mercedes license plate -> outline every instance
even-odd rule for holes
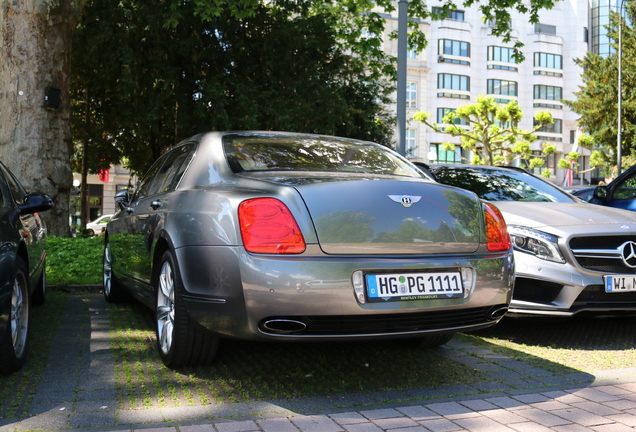
[[[605,284],[605,290],[607,293],[636,291],[636,275],[613,275],[611,276],[604,276]]]
[[[462,298],[464,295],[464,291],[460,272],[433,272],[431,273],[416,273],[370,274],[366,275],[367,292],[369,301],[398,301],[421,300],[443,298]]]

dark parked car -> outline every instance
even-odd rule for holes
[[[592,192],[592,196],[589,200],[590,203],[633,211],[636,211],[636,165],[634,165],[616,178],[607,185],[597,186]]]
[[[434,347],[449,341],[455,332],[488,327],[498,322],[508,309],[514,275],[513,256],[504,220],[494,205],[484,204],[471,192],[434,183],[405,159],[385,147],[368,142],[326,136],[267,132],[212,132],[195,136],[175,146],[155,163],[130,197],[125,191],[116,197],[121,207],[106,226],[104,262],[104,294],[107,301],[117,301],[127,292],[156,312],[156,330],[159,353],[167,366],[208,363],[214,358],[220,337],[275,341],[308,341],[400,338],[415,346]]]
[[[587,187],[569,187],[563,188],[568,192],[573,195],[589,203],[592,198],[596,187],[592,186]]]
[[[0,161],[0,343],[0,373],[6,374],[18,370],[25,364],[27,356],[30,326],[31,306],[44,303],[46,284],[45,272],[46,264],[45,242],[46,228],[38,213],[52,208],[51,198],[42,194],[29,194],[10,171]]]
[[[501,211],[507,223],[515,251],[516,279],[510,313],[568,316],[585,313],[597,315],[636,315],[636,213],[593,205],[577,199],[551,183],[519,168],[466,165],[432,165],[429,170],[441,184],[460,186],[476,193],[482,199],[495,204]]]

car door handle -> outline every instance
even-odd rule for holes
[[[157,201],[152,201],[150,206],[153,210],[157,210],[160,206],[161,208],[162,202],[159,200],[155,200]]]

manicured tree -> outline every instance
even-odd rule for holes
[[[515,100],[507,104],[496,103],[494,98],[481,95],[477,97],[476,103],[464,105],[446,114],[443,120],[443,126],[430,121],[430,114],[425,112],[419,112],[415,114],[414,119],[424,123],[432,129],[437,132],[460,138],[461,146],[464,150],[471,152],[473,156],[470,162],[474,164],[497,165],[507,165],[516,159],[524,159],[529,161],[531,168],[543,166],[544,162],[543,158],[533,156],[530,144],[536,140],[535,132],[547,125],[554,123],[550,113],[541,111],[536,113],[534,119],[534,126],[532,130],[522,130],[519,126],[524,114]],[[556,152],[555,146],[543,144],[543,154],[547,155]],[[445,148],[452,151],[456,148],[454,143],[443,143]],[[461,118],[463,124],[458,124]]]

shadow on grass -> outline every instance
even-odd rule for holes
[[[108,311],[113,333],[119,383],[127,401],[133,406],[155,404],[157,398],[191,401],[197,403],[239,402],[258,400],[287,399],[345,393],[393,390],[426,386],[466,383],[483,380],[484,376],[478,370],[469,370],[462,364],[453,361],[445,354],[446,348],[427,350],[410,349],[395,342],[283,343],[222,340],[215,362],[208,366],[184,368],[172,371],[164,367],[157,353],[152,312],[135,302],[109,306]],[[139,387],[140,381],[148,384]]]
[[[615,355],[633,355],[635,322],[620,322],[613,320],[548,320],[532,321],[507,317],[500,325],[477,334],[461,334],[445,346],[431,350],[412,349],[391,341],[324,343],[262,343],[227,340],[222,341],[217,359],[212,365],[171,370],[164,366],[157,352],[152,312],[136,302],[115,305],[102,303],[108,314],[119,409],[202,405],[238,402],[288,400],[303,398],[324,398],[350,404],[365,403],[364,395],[375,395],[377,402],[417,400],[500,391],[543,388],[556,385],[584,386],[594,378],[575,363],[552,358],[552,353],[565,349],[586,352],[588,359],[609,346]],[[24,417],[36,392],[51,351],[50,343],[56,336],[68,296],[79,295],[101,304],[102,298],[90,293],[70,294],[57,291],[49,294],[46,306],[37,309],[33,316],[29,364],[21,371],[10,376],[0,376],[0,418]]]
[[[57,331],[68,296],[62,293],[54,293],[48,292],[45,305],[31,309],[31,326],[29,338],[29,347],[27,363],[22,369],[15,373],[8,375],[0,375],[0,418],[24,417],[36,393],[43,372],[48,360],[51,344]]]
[[[472,335],[482,342],[490,343],[514,353],[515,357],[532,363],[554,368],[560,366],[572,368],[587,372],[636,367],[636,317],[613,318],[589,317],[579,317],[565,318],[537,317],[506,317],[496,326]]]
[[[238,402],[316,397],[367,392],[407,392],[411,389],[430,389],[451,388],[459,392],[474,393],[545,386],[563,383],[588,382],[592,379],[573,368],[540,360],[521,365],[516,351],[485,340],[476,335],[460,336],[446,346],[429,350],[409,348],[392,341],[321,343],[266,343],[223,340],[213,365],[170,370],[163,365],[157,353],[152,312],[138,303],[132,303],[108,305],[120,398],[123,402],[122,408]],[[525,355],[524,361],[532,360],[531,356]]]

